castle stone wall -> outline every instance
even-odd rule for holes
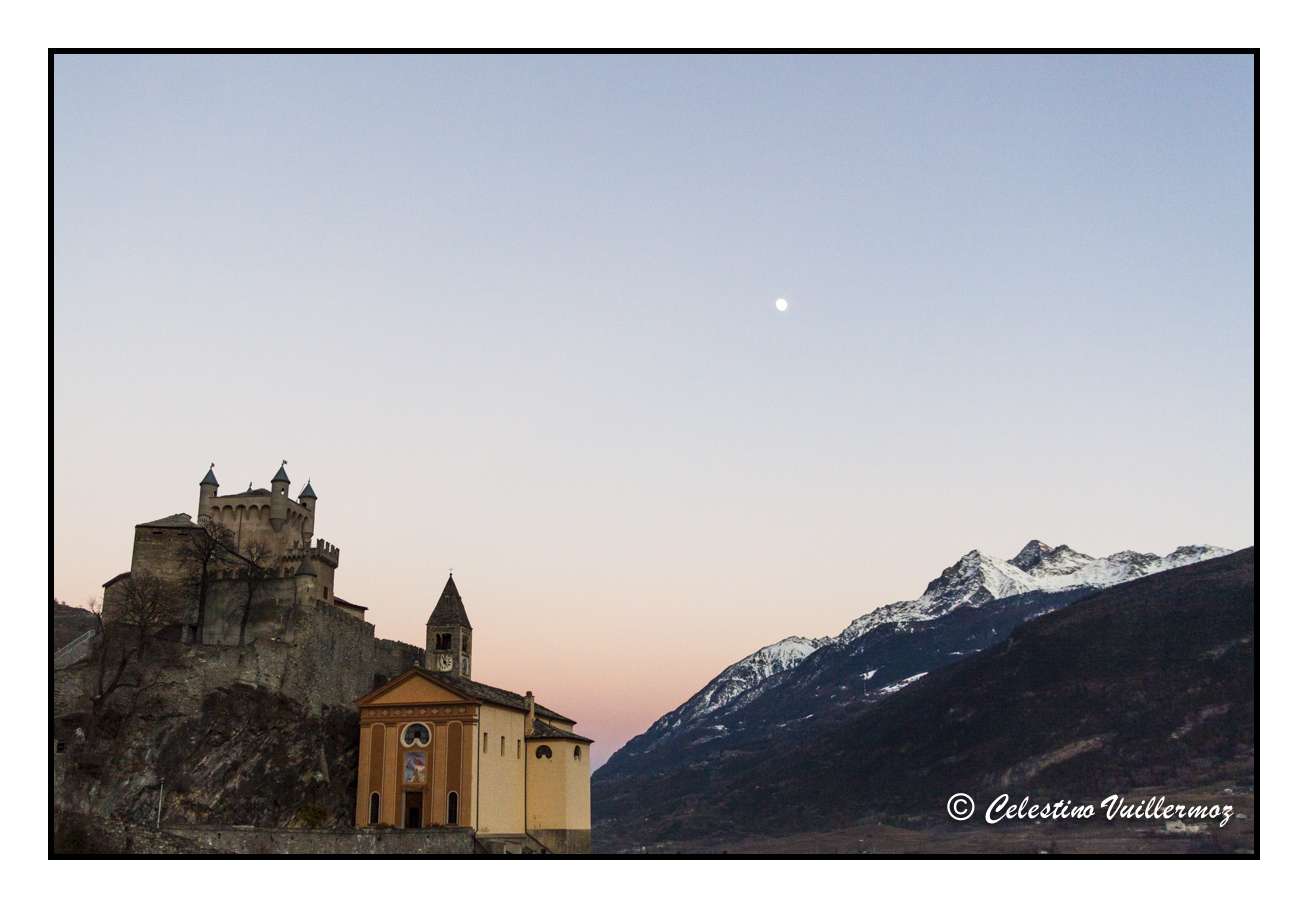
[[[150,659],[159,675],[157,686],[167,686],[168,697],[179,713],[196,713],[205,693],[234,684],[247,684],[286,695],[302,703],[313,712],[331,706],[348,707],[383,680],[388,680],[422,660],[422,648],[405,643],[375,638],[373,626],[320,601],[296,607],[263,603],[252,610],[251,627],[255,631],[244,646],[236,646],[231,602],[216,610],[229,616],[223,619],[232,639],[210,640],[202,645],[156,641]],[[55,715],[85,711],[95,663],[89,659],[55,673]]]

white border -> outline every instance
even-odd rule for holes
[[[1297,730],[1305,608],[1295,549],[1302,546],[1304,504],[1304,315],[1301,270],[1305,184],[1303,29],[1286,4],[1190,2],[1010,3],[847,4],[815,1],[803,4],[686,2],[634,3],[326,3],[233,2],[219,6],[152,2],[15,4],[8,12],[1,60],[8,139],[4,146],[5,328],[1,360],[11,441],[0,454],[12,515],[2,530],[12,627],[7,690],[20,690],[48,670],[34,641],[45,641],[47,581],[33,567],[45,560],[48,501],[35,478],[47,472],[46,271],[46,46],[392,45],[683,46],[1262,46],[1261,484],[1272,491],[1262,516],[1268,569],[1259,577],[1267,627],[1262,663],[1261,817],[1263,862],[1070,864],[991,862],[950,865],[944,874],[917,862],[738,862],[598,862],[570,868],[547,888],[580,903],[630,903],[758,904],[835,899],[856,905],[875,901],[1092,904],[1192,897],[1220,903],[1257,899],[1273,873],[1286,872],[1302,836],[1290,774],[1302,751]],[[190,901],[227,908],[236,899],[342,902],[372,894],[371,875],[352,862],[249,863],[236,872],[178,862],[149,867],[126,861],[81,868],[37,864],[46,846],[26,823],[13,822],[0,832],[14,869],[10,891],[64,891],[69,882],[93,880],[98,900],[163,905],[183,883]],[[481,906],[520,902],[536,891],[543,867],[511,862],[496,864],[492,887],[478,874],[441,873],[447,864],[420,871],[440,875],[443,895]],[[16,818],[46,816],[44,785],[18,784]],[[29,779],[36,748],[9,747],[3,758],[9,780]]]

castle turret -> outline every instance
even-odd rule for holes
[[[308,511],[308,516],[304,523],[302,534],[306,544],[311,540],[314,532],[314,520],[317,497],[309,480],[299,495],[298,503]]]
[[[295,592],[296,601],[301,604],[307,603],[313,600],[317,594],[318,577],[310,556],[306,551],[294,576]]]
[[[471,676],[471,649],[472,627],[451,573],[427,623],[426,663],[429,670],[450,673],[467,679]]]
[[[287,516],[288,508],[290,480],[285,470],[286,461],[283,460],[277,472],[271,480],[271,499],[270,516],[272,524],[275,529],[280,529]]]
[[[197,522],[206,519],[208,515],[211,501],[217,495],[219,484],[213,472],[214,463],[211,463],[208,471],[200,483],[199,500],[197,514]]]

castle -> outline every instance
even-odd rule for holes
[[[195,521],[183,512],[136,525],[130,569],[104,583],[103,607],[106,620],[113,620],[123,609],[121,582],[133,576],[151,575],[185,588],[205,587],[202,626],[198,593],[177,617],[169,631],[184,641],[238,644],[246,642],[239,633],[242,622],[249,626],[252,609],[256,621],[289,606],[327,605],[362,620],[367,609],[335,596],[335,572],[340,563],[340,549],[323,539],[313,540],[317,495],[308,481],[294,501],[289,497],[290,481],[283,462],[270,482],[270,486],[221,496],[212,465],[201,481]],[[216,541],[206,561],[203,540],[206,536]]]
[[[350,672],[345,663],[310,666],[307,673],[323,690],[349,691],[360,718],[355,822],[358,827],[424,828],[459,827],[508,851],[586,852],[590,845],[589,739],[573,731],[576,721],[536,702],[531,691],[520,694],[472,680],[472,625],[451,573],[429,614],[424,649],[374,638],[364,607],[335,595],[335,575],[341,561],[339,548],[314,535],[318,498],[309,481],[292,501],[285,460],[267,487],[221,496],[212,465],[201,481],[196,518],[180,513],[136,525],[130,569],[104,584],[103,610],[106,623],[126,616],[132,577],[152,576],[170,584],[180,605],[156,635],[187,642],[224,647],[307,646],[303,626],[314,627],[314,653],[356,651],[361,633],[368,650]]]

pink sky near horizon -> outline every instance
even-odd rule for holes
[[[507,534],[491,535],[497,520],[513,514],[474,516],[450,526],[440,519],[425,533],[398,532],[422,505],[379,494],[366,482],[344,492],[330,470],[312,474],[319,500],[316,534],[342,547],[337,592],[366,607],[378,636],[423,645],[426,619],[451,567],[474,627],[474,677],[516,691],[533,690],[540,701],[579,720],[579,730],[596,739],[593,762],[597,768],[613,750],[695,692],[723,667],[760,647],[790,635],[818,636],[838,633],[849,621],[879,605],[920,595],[927,582],[969,548],[978,547],[997,557],[1011,557],[1033,534],[1008,528],[992,544],[962,530],[940,530],[928,520],[902,527],[894,540],[877,533],[871,516],[807,541],[804,533],[755,532],[750,540],[756,553],[716,563],[706,540],[722,529],[706,528],[693,544],[667,540],[659,561],[631,555],[625,563],[587,558],[587,549],[609,551],[598,538],[548,539],[550,515],[533,513]],[[96,593],[99,583],[128,567],[134,523],[183,510],[198,491],[198,476],[189,484],[174,462],[160,463],[150,483],[107,487],[77,519],[56,521],[57,552],[83,552],[77,559],[56,556],[56,595],[77,606]],[[1079,536],[1056,530],[1034,534],[1052,544],[1065,542],[1096,555],[1128,547],[1165,553],[1181,543],[1202,542],[1238,547],[1244,542],[1202,534],[1169,540],[1135,534],[1086,546]],[[268,483],[234,453],[226,471],[221,460],[215,470],[227,492]],[[881,538],[876,552],[860,553],[858,544],[842,544],[833,537],[859,538]],[[305,473],[287,465],[297,491]],[[863,564],[863,572],[841,569],[841,561]],[[656,545],[644,535],[641,547]]]
[[[310,475],[319,497],[316,532],[342,549],[336,591],[368,607],[379,636],[422,644],[426,617],[452,568],[475,629],[474,675],[487,683],[535,693],[596,740],[593,765],[736,660],[787,635],[827,636],[878,605],[917,596],[939,572],[972,547],[1006,559],[1033,537],[1099,556],[1127,548],[1162,554],[1189,542],[1241,548],[1254,540],[1254,420],[1252,63],[1240,56],[507,57],[129,56],[56,58],[54,91],[54,595],[78,606],[129,563],[134,523],[195,509],[199,482],[211,460],[225,493],[264,486],[284,458],[296,491]]]

